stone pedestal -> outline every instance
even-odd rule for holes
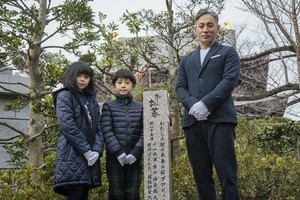
[[[144,200],[171,200],[171,192],[172,194],[171,185],[171,149],[170,145],[169,122],[169,96],[167,91],[148,91],[143,93],[144,119]]]

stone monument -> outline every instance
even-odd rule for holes
[[[171,155],[169,127],[169,96],[167,91],[148,91],[143,93],[144,119],[144,200],[171,200],[171,192],[172,194],[171,185]]]

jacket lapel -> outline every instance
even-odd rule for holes
[[[198,47],[194,52],[192,57],[194,65],[198,72],[200,72],[201,65],[200,58],[200,48]]]
[[[214,42],[214,44],[213,44],[205,57],[205,58],[202,65],[199,63],[200,68],[199,71],[199,75],[200,75],[204,68],[204,66],[205,68],[207,64],[210,59],[221,47],[221,46],[218,42]],[[200,50],[199,49],[199,54],[200,54]],[[200,59],[200,55],[199,56],[199,61]]]

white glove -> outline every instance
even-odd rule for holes
[[[207,108],[205,104],[201,101],[200,101],[196,103],[191,107],[191,108],[189,112],[189,114],[193,115],[198,120],[206,120],[208,116],[210,113]]]
[[[88,161],[88,166],[91,166],[95,164],[99,157],[99,153],[94,151],[92,151],[92,156]]]
[[[126,159],[127,155],[124,153],[121,154],[121,155],[117,157],[118,160],[122,167],[123,166],[126,164]]]
[[[131,154],[128,154],[126,158],[126,163],[130,165],[136,161],[138,159],[134,158],[136,157]]]
[[[201,121],[209,119],[207,118],[208,114],[207,116],[197,117],[197,121]]]
[[[83,154],[86,160],[89,161],[89,160],[93,155],[92,151],[90,150],[88,151]]]

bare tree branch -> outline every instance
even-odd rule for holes
[[[18,133],[24,137],[24,138],[28,137],[28,134],[10,125],[5,122],[1,121],[0,120],[0,125],[2,125],[16,132],[17,133]]]
[[[281,46],[283,47],[278,47],[272,48],[263,52],[247,57],[245,57],[241,58],[241,62],[246,61],[251,61],[264,56],[269,55],[273,53],[284,51],[290,51],[295,53],[297,51],[292,47],[294,46]]]
[[[28,142],[31,142],[36,138],[42,135],[46,129],[48,129],[52,127],[57,126],[57,124],[52,124],[48,126],[44,126],[42,130],[40,131],[41,132],[33,136],[31,136],[28,138]]]
[[[6,82],[0,81],[0,84],[14,85],[20,85],[25,87],[29,89],[31,88],[27,85],[23,83],[19,82]]]
[[[8,92],[12,92],[11,93],[19,95],[25,97],[29,98],[31,96],[29,95],[23,94],[19,92],[14,91],[6,88],[1,85],[0,84],[0,88],[1,88],[6,91]]]
[[[255,96],[249,95],[233,95],[235,101],[249,101],[258,100],[273,96],[285,91],[299,91],[299,86],[298,84],[294,84],[290,83],[285,85],[284,85],[269,91],[267,91],[261,94]]]
[[[0,142],[5,142],[13,140],[16,138],[18,138],[22,136],[20,135],[15,135],[17,136],[13,136],[8,138],[0,138]]]

